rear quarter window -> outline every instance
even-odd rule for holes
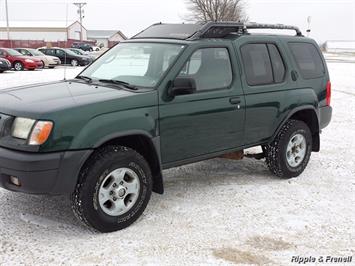
[[[325,73],[325,68],[319,52],[317,47],[310,43],[299,43],[293,42],[295,43],[289,43],[289,47],[298,67],[301,74],[304,79],[311,79],[323,77]]]

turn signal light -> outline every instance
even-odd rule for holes
[[[49,121],[37,121],[33,129],[29,140],[29,144],[32,145],[40,145],[46,142],[51,132],[53,127],[53,123]]]

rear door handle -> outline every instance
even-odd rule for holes
[[[232,97],[234,98],[230,98],[229,100],[231,104],[240,104],[241,102],[241,101],[240,97]]]

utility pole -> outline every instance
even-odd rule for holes
[[[83,39],[83,37],[82,30],[83,32],[82,20],[84,17],[84,12],[83,7],[88,3],[84,2],[76,2],[78,3],[73,3],[74,5],[78,7],[77,13],[79,14],[79,20],[81,25],[80,36],[80,41],[84,40]]]
[[[9,25],[8,10],[8,5],[7,0],[5,0],[5,4],[6,20],[7,36],[7,38],[10,42],[10,36]]]

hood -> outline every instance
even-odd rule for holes
[[[116,99],[142,94],[123,90],[112,87],[100,86],[74,81],[59,81],[57,82],[47,83],[1,90],[0,93],[0,113],[16,116],[21,116],[35,118],[40,118],[51,113],[76,108],[83,106],[88,106],[106,101],[115,101]],[[118,108],[117,104],[110,107],[115,106]]]
[[[59,60],[57,57],[53,56],[41,55],[37,55],[39,56],[34,56],[30,58],[35,58],[41,60]]]
[[[51,60],[60,60],[58,57],[54,56],[45,55],[44,57],[45,57]]]

